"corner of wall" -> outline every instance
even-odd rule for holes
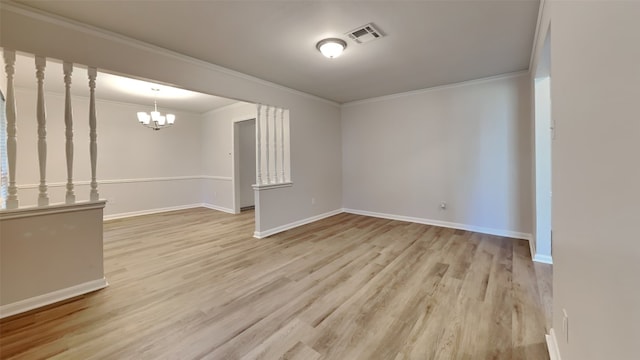
[[[552,327],[549,334],[545,336],[548,350],[549,354],[550,360],[561,360],[561,358],[554,329]]]

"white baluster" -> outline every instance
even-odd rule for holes
[[[284,170],[285,183],[291,181],[291,170],[290,147],[291,149],[290,142],[290,119],[289,121],[290,111],[285,109],[283,119],[283,155],[284,163],[286,167]]]
[[[38,153],[40,177],[38,201],[38,206],[46,206],[49,204],[49,200],[47,192],[46,177],[46,159],[47,155],[46,132],[46,116],[44,94],[44,72],[46,65],[46,58],[37,55],[35,59],[37,84],[37,120],[38,126],[37,130],[38,138]]]
[[[272,155],[273,159],[271,166],[272,166],[271,178],[270,183],[277,183],[277,171],[276,164],[277,160],[276,147],[277,144],[276,139],[277,131],[276,126],[277,108],[273,108],[272,114],[272,118],[270,121],[272,132],[273,133],[272,138],[270,151]]]
[[[67,204],[71,204],[75,203],[75,199],[73,179],[73,156],[74,152],[73,135],[73,128],[72,109],[70,88],[71,86],[71,77],[73,69],[73,64],[68,62],[64,62],[63,66],[65,89],[65,136],[66,140],[65,145],[65,149],[67,169],[67,179],[65,201]]]
[[[271,183],[270,166],[270,149],[269,126],[269,117],[270,111],[272,107],[267,105],[266,109],[265,126],[265,138],[266,168],[266,184]]]
[[[278,130],[278,114],[280,111],[279,107],[275,109],[273,128],[273,147],[276,151],[273,154],[273,169],[274,175],[273,173],[274,182],[278,184],[278,158],[279,158],[277,150],[280,142],[278,140],[278,134],[281,134]]]
[[[96,121],[95,92],[97,69],[89,66],[88,71],[89,87],[90,91],[89,114],[90,138],[90,158],[91,166],[90,201],[95,201],[99,200],[99,196],[97,186],[96,174],[97,152],[97,142]]]
[[[256,167],[257,181],[257,185],[262,185],[261,157],[261,118],[262,114],[261,113],[262,105],[258,104],[257,106],[256,129]]]
[[[280,182],[282,183],[286,182],[285,177],[285,158],[284,151],[285,147],[284,126],[285,128],[284,119],[284,115],[285,109],[281,109],[280,116],[280,127],[281,131],[280,140],[280,147],[281,163],[281,167]]]
[[[17,138],[16,113],[16,109],[13,78],[14,80],[15,51],[4,49],[3,53],[5,64],[5,71],[7,75],[6,120],[7,118],[7,146],[8,168],[9,173],[8,194],[6,205],[8,209],[14,209],[19,207],[19,203],[17,195],[17,189],[15,181],[16,175]]]

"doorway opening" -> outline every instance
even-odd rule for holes
[[[253,185],[256,184],[256,119],[244,119],[233,122],[233,182],[234,204],[234,213],[239,213],[243,211],[255,209],[255,199]]]
[[[552,142],[554,134],[553,122],[551,112],[550,30],[548,29],[539,64],[536,69],[534,86],[535,100],[535,192],[535,248],[534,261],[552,264]]]

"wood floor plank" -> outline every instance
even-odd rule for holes
[[[306,323],[296,318],[292,321],[281,328],[270,336],[264,341],[241,358],[242,360],[255,359],[278,359],[282,357],[299,343],[303,343],[306,339],[310,337],[314,329]]]
[[[0,359],[347,359],[351,360],[464,359],[548,359],[544,337],[549,315],[551,268],[532,264],[527,242],[464,231],[348,214],[340,214],[260,240],[253,238],[253,211],[235,215],[199,208],[105,222],[105,272],[110,284],[108,288],[0,321]]]
[[[295,346],[287,351],[281,358],[283,360],[316,360],[321,358],[320,354],[302,342],[298,342]]]

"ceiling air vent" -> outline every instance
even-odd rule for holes
[[[347,34],[351,39],[360,44],[366,43],[375,40],[384,36],[384,34],[379,30],[371,23],[362,26],[357,28],[347,33]]]

